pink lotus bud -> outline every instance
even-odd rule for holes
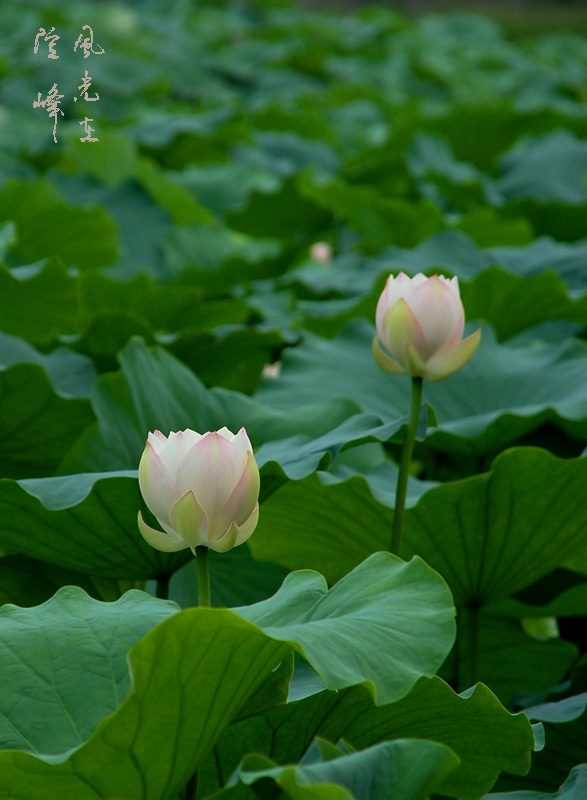
[[[145,523],[139,511],[138,517],[139,530],[147,542],[157,549],[170,552],[203,545],[220,552],[224,552],[243,543],[251,536],[258,522],[260,477],[250,442],[244,427],[235,435],[225,427],[220,430],[201,434],[189,429],[164,436],[160,431],[150,432],[139,466],[139,484],[145,502],[166,533],[154,529]]]
[[[461,367],[473,356],[480,342],[481,329],[462,340],[464,325],[464,310],[460,297],[457,276],[450,279],[437,275],[428,278],[421,273],[410,278],[401,271],[397,277],[390,275],[378,302],[376,312],[376,335],[373,341],[373,354],[378,365],[386,372],[394,375],[407,374],[435,381],[444,379]]]
[[[311,258],[325,265],[329,265],[332,261],[333,253],[332,246],[326,242],[321,241],[319,242],[315,242],[310,248],[310,254]]]
[[[262,372],[263,376],[272,379],[277,379],[281,371],[282,363],[281,361],[277,361],[271,364],[265,364]]]

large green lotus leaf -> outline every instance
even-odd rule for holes
[[[316,89],[324,90],[324,84],[313,76],[296,69],[276,68],[268,62],[275,59],[275,51],[273,43],[261,38],[239,46],[233,42],[227,42],[220,53],[210,54],[214,71],[218,70],[224,78],[223,87],[236,87],[238,96],[252,109],[260,110],[277,102],[281,103],[286,100],[297,101]],[[258,76],[255,67],[262,68],[263,76]],[[265,58],[259,59],[259,54],[265,54]],[[218,102],[218,98],[214,96],[214,102]],[[244,87],[246,94],[241,93]]]
[[[530,199],[511,199],[502,209],[502,213],[515,218],[522,217],[526,219],[539,238],[550,237],[560,241],[580,243],[584,241],[585,229],[583,223],[587,209],[587,203],[580,205],[572,205],[562,202],[552,201],[543,203]]]
[[[154,149],[163,149],[168,147],[172,142],[174,138],[182,134],[196,134],[209,137],[216,133],[221,126],[232,116],[233,112],[229,107],[220,106],[200,113],[187,112],[183,113],[164,112],[151,108],[140,110],[139,121],[130,126],[126,127],[126,132],[132,136],[138,143]]]
[[[325,264],[309,257],[298,264],[295,268],[281,277],[279,281],[280,286],[293,286],[303,299],[312,296],[326,303],[331,296],[353,298],[353,303],[372,290],[377,279],[391,271],[385,258],[370,257],[358,252],[346,252],[339,255],[335,255],[329,263]],[[406,266],[405,271],[410,269]]]
[[[572,693],[575,680],[573,679],[570,686],[568,682],[553,688],[551,693],[544,693],[541,697],[558,696],[562,689],[567,696],[560,700],[541,703],[538,705],[527,706],[528,715],[533,719],[543,722],[554,723],[568,722],[577,719],[583,715],[587,707],[587,691],[577,695]],[[584,660],[582,666],[584,667]]]
[[[95,730],[84,729],[87,740],[75,749],[51,757],[46,754],[51,748],[51,731],[44,718],[37,729],[44,740],[41,754],[7,750],[0,753],[0,791],[11,800],[61,800],[65,797],[87,800],[117,796],[150,800],[166,800],[178,793],[225,727],[235,716],[247,698],[259,688],[288,654],[288,647],[267,637],[257,628],[229,611],[216,609],[194,609],[173,613],[173,604],[148,598],[144,601],[158,610],[158,617],[173,614],[134,645],[121,669],[125,689],[130,674],[130,688],[125,699],[120,695],[117,700],[118,708],[99,723]],[[82,674],[76,664],[77,643],[75,639],[67,646],[70,618],[61,629],[63,646],[58,637],[51,657],[47,659],[48,668],[61,671],[67,684],[61,695],[62,701],[80,703],[80,686],[87,686],[88,666]],[[93,672],[103,671],[112,684],[112,664],[106,651],[99,661],[94,657],[90,666]],[[96,614],[93,637],[108,637],[108,623]],[[79,616],[79,590],[69,589],[74,595],[73,616]],[[116,605],[105,607],[113,618],[121,618]],[[113,708],[97,708],[94,716],[108,714]],[[92,698],[84,689],[82,703],[91,704]],[[153,613],[145,622],[145,631],[153,627]],[[35,708],[31,718],[40,721],[39,710]],[[38,608],[25,612],[34,615]]]
[[[328,109],[329,130],[336,137],[338,145],[346,153],[366,151],[373,147],[383,146],[389,135],[391,124],[389,118],[372,98],[363,98],[351,99],[341,105],[333,106]]]
[[[209,552],[211,593],[211,602],[214,607],[230,607],[252,604],[272,596],[280,587],[287,573],[285,569],[277,564],[259,561],[251,557],[247,542],[225,553]],[[198,605],[198,580],[196,559],[191,558],[186,565],[173,574],[169,586],[169,597],[183,608]]]
[[[140,497],[136,481],[130,477],[101,477],[84,475],[25,482],[26,491],[17,483],[6,481],[1,484],[4,495],[0,507],[5,524],[0,532],[0,542],[5,548],[71,569],[109,578],[142,579],[169,575],[191,558],[188,551],[170,555],[152,549],[140,536],[136,527],[136,512],[140,505]],[[371,661],[372,674],[365,677],[376,682],[383,680],[382,694],[406,690],[423,673],[433,672],[443,660],[451,644],[454,625],[450,595],[443,582],[420,563],[407,569],[416,586],[422,586],[421,623],[426,629],[437,620],[438,640],[430,640],[415,662],[399,666],[396,674],[384,680],[380,677],[387,667],[379,663],[378,633],[373,634],[375,652]],[[404,569],[401,561],[394,570],[377,563],[375,556],[374,562],[362,568],[350,583],[361,586],[365,594],[378,579],[390,595],[390,602],[397,606],[397,571]],[[328,655],[322,655],[320,663],[325,675],[334,675],[334,681],[364,680],[359,664],[328,664]],[[303,650],[310,656],[318,646],[314,640],[322,635],[320,619],[329,613],[331,598],[330,593],[313,611],[316,621],[312,630],[307,631],[308,642],[302,641]],[[302,578],[293,578],[269,604],[269,609],[290,608],[300,595]],[[345,639],[345,626],[354,629],[351,615],[340,621],[344,628],[338,633],[340,648]],[[262,604],[241,611],[245,615],[264,613]],[[400,625],[406,612],[410,618],[410,610],[419,606],[410,598],[407,609],[400,614]],[[320,596],[325,590],[323,579],[311,573],[311,580],[318,581]],[[282,627],[274,633],[282,638],[293,635],[291,630]],[[365,596],[366,613],[376,614],[377,603],[369,610],[369,598]],[[344,600],[344,585],[333,591]],[[379,555],[379,560],[395,562],[392,556]],[[368,628],[356,622],[360,633],[367,634]],[[443,599],[446,608],[430,605]],[[30,519],[33,514],[37,524],[31,530]],[[347,646],[354,653],[352,638]],[[274,610],[272,620],[280,614]]]
[[[148,273],[140,273],[131,281],[122,282],[95,272],[86,272],[74,277],[55,259],[49,259],[39,264],[17,267],[10,271],[0,265],[0,329],[6,333],[20,337],[36,345],[48,343],[62,336],[85,332],[85,337],[100,315],[116,312],[127,314],[136,324],[148,325],[149,330],[158,330],[173,333],[184,329],[201,330],[216,326],[249,322],[254,312],[241,299],[225,297],[203,300],[201,287],[194,285],[158,285]],[[75,339],[68,338],[67,342],[79,348]]]
[[[295,800],[383,800],[427,800],[431,792],[436,791],[446,777],[458,766],[459,760],[448,748],[433,742],[410,740],[397,740],[315,764],[283,766],[262,766],[266,759],[252,758],[245,760],[239,771],[240,780],[249,784],[270,779],[276,783],[284,795]]]
[[[458,229],[471,236],[478,245],[484,248],[501,246],[512,247],[519,247],[530,244],[534,238],[533,230],[529,222],[524,217],[508,217],[489,207],[480,207],[461,216],[458,223]]]
[[[340,451],[328,472],[318,470],[317,476],[321,483],[331,485],[356,477],[365,480],[374,498],[388,507],[383,516],[389,516],[389,511],[395,504],[399,467],[385,456],[385,450],[379,445],[374,443],[355,446],[351,443],[350,449]],[[438,481],[424,481],[409,475],[407,488],[406,507],[412,507],[424,493],[434,486],[438,485]],[[360,498],[362,491],[360,484],[356,483],[354,490]],[[269,469],[266,465],[262,472]],[[386,430],[386,425],[380,430]]]
[[[234,161],[228,163],[190,166],[177,173],[168,173],[169,179],[176,185],[186,190],[195,197],[197,201],[217,215],[222,216],[227,213],[245,209],[252,191],[257,191],[266,194],[274,194],[279,188],[282,181],[262,166]]]
[[[586,547],[584,533],[587,522],[587,458],[559,459],[537,448],[516,448],[501,454],[495,461],[491,472],[431,488],[422,495],[415,506],[406,510],[403,550],[405,556],[417,553],[444,576],[450,586],[457,606],[473,602],[484,604],[509,596],[530,585],[556,568],[576,560],[584,564]],[[386,504],[373,497],[364,479],[356,476],[337,483],[323,483],[314,475],[299,481],[290,481],[278,489],[264,503],[258,526],[250,544],[254,556],[297,569],[310,566],[320,569],[330,582],[336,581],[373,551],[389,548],[393,512]],[[289,542],[285,548],[275,538],[274,529]]]
[[[75,471],[80,463],[84,469],[136,469],[142,453],[148,432],[159,429],[165,432],[190,428],[203,432],[230,424],[229,420],[223,421],[218,402],[190,370],[164,351],[158,349],[152,355],[142,341],[134,338],[119,356],[123,373],[103,375],[96,383],[92,399],[92,403],[99,421],[99,429],[92,430],[88,436],[81,441],[73,463],[67,463],[67,470]]]
[[[547,67],[549,79],[540,87],[535,83],[522,85],[524,80],[517,84],[519,91],[501,91],[499,97],[495,97],[496,83],[494,70],[489,80],[492,97],[490,102],[458,102],[447,109],[437,111],[423,120],[420,126],[441,135],[449,141],[458,159],[471,162],[488,174],[496,174],[499,159],[503,152],[511,148],[519,137],[539,131],[550,130],[567,126],[576,129],[573,123],[572,103],[564,109],[557,102],[561,95],[554,96],[550,90],[555,69],[552,59],[553,52],[559,53],[565,45],[576,54],[583,48],[570,35],[563,46],[561,37],[556,44],[547,43],[543,56],[547,58],[549,63]],[[503,53],[506,47],[509,51],[501,65],[501,79],[511,86],[512,75],[516,74],[519,79],[524,70],[528,68],[529,62],[518,50],[506,45],[502,38],[498,45]],[[529,25],[538,22],[535,33],[544,32],[543,21],[533,15],[520,21],[519,34],[524,30],[529,35]],[[516,100],[521,95],[529,95],[523,113]],[[537,53],[535,48],[532,58],[532,69],[538,69],[538,63],[544,61],[536,57]],[[455,77],[458,83],[463,84],[462,74]],[[470,61],[467,57],[459,63],[470,65]],[[536,97],[535,91],[539,96],[539,101],[535,104],[532,96]],[[497,43],[491,45],[494,58]],[[545,88],[548,94],[545,98]]]
[[[529,198],[542,203],[555,201],[570,205],[587,205],[587,143],[578,139],[570,132],[561,130],[528,140],[521,146],[516,146],[513,151],[505,154],[502,159],[503,174],[496,183],[497,189],[507,198]]]
[[[71,388],[77,394],[88,375],[86,360],[79,362],[67,350],[47,358],[60,383],[69,390],[67,394],[54,388],[45,370],[39,363],[16,363],[8,367],[0,367],[0,475],[23,478],[53,474],[61,460],[81,434],[95,419],[88,398],[71,396]],[[83,366],[85,375],[80,376],[64,374],[62,368],[73,363]]]
[[[527,589],[514,598],[508,598],[491,604],[486,608],[487,612],[501,616],[517,619],[532,618],[587,616],[587,582],[584,577],[566,570],[562,569],[549,574],[535,585]],[[545,603],[544,592],[550,588],[555,595]],[[539,605],[529,602],[532,595],[543,602]],[[554,583],[556,577],[562,582],[558,585],[548,586]],[[527,595],[531,596],[525,601],[521,599]]]
[[[219,287],[224,281],[224,277],[219,271],[220,267],[233,260],[238,260],[247,270],[249,278],[264,277],[265,268],[263,261],[275,259],[281,252],[281,245],[278,240],[269,238],[255,238],[234,230],[216,221],[216,224],[177,225],[165,239],[163,246],[164,268],[164,279],[171,280],[181,275],[184,271],[191,270],[207,273],[214,284]]]
[[[457,605],[472,603],[483,604],[512,595],[535,582],[556,568],[577,558],[584,560],[586,547],[584,532],[587,521],[587,458],[560,459],[539,448],[515,448],[496,457],[491,472],[431,489],[406,515],[405,554],[416,552],[443,574],[451,587]]]
[[[553,421],[575,438],[587,438],[587,385],[586,374],[587,344],[571,340],[555,344],[534,342],[530,345],[498,345],[490,328],[484,325],[481,345],[471,360],[447,380],[425,384],[425,398],[435,410],[438,420],[438,429],[430,431],[425,442],[434,448],[473,454],[482,454],[499,450],[548,421]],[[410,381],[407,376],[391,377],[378,368],[370,354],[375,327],[365,320],[354,320],[333,340],[325,340],[308,334],[304,343],[285,352],[279,380],[264,380],[255,396],[274,408],[292,409],[310,395],[317,400],[335,397],[348,397],[368,413],[375,413],[385,421],[405,413],[409,407]]]
[[[292,649],[281,662],[243,705],[234,719],[234,722],[259,714],[269,709],[287,703],[290,683],[294,669],[295,655]]]
[[[587,614],[587,585],[578,574],[560,569],[550,573],[535,584],[513,597],[496,601],[485,606],[480,617],[478,678],[490,684],[500,697],[506,700],[515,692],[544,692],[564,678],[576,660],[578,653],[576,645],[559,637],[556,626],[543,625],[542,621],[554,618],[577,617]],[[459,624],[461,634],[459,660],[463,681],[466,677],[469,652],[470,621],[465,611]],[[553,598],[544,603],[546,591]],[[543,602],[530,604],[530,599]],[[522,597],[529,599],[523,603]]]
[[[233,149],[233,156],[239,161],[264,167],[269,171],[284,177],[296,174],[309,165],[316,169],[320,175],[328,177],[335,175],[341,168],[341,160],[330,145],[325,140],[307,138],[288,131],[267,130],[254,132],[252,146],[238,145]]]
[[[559,274],[570,288],[584,291],[587,287],[586,273],[583,267],[585,256],[587,252],[587,241],[572,242],[558,241],[548,236],[539,237],[531,244],[525,247],[496,247],[487,251],[494,263],[502,266],[509,271],[527,277],[538,275],[549,270],[553,270]]]
[[[398,475],[398,466],[386,456],[384,447],[379,443],[391,435],[390,441],[394,442],[403,440],[402,420],[386,425],[377,425],[378,419],[369,415],[353,415],[331,431],[314,439],[307,436],[296,436],[262,445],[256,455],[257,460],[261,467],[262,484],[260,497],[264,500],[287,479],[301,480],[316,470],[318,481],[322,484],[336,484],[354,477],[359,477],[367,481],[368,487],[375,498],[390,507],[394,506]],[[438,485],[436,481],[423,481],[410,476],[408,480],[406,504],[409,508],[420,496],[433,486]],[[422,433],[426,431],[425,413],[423,409],[420,422]],[[353,486],[352,493],[360,498],[363,486]],[[316,485],[306,482],[306,487]],[[372,428],[371,419],[376,423]]]
[[[213,328],[220,325],[231,325],[249,322],[253,313],[243,300],[227,296],[225,286],[218,296],[204,298],[202,288],[195,283],[169,284],[158,284],[147,272],[142,272],[130,281],[121,282],[99,273],[85,273],[79,277],[80,301],[80,313],[84,326],[97,314],[105,309],[129,312],[148,321],[154,330],[172,333],[185,329],[194,330]]]
[[[118,599],[122,594],[130,589],[141,588],[138,582],[103,578],[98,578],[21,555],[0,557],[0,604],[10,603],[23,607],[38,605],[50,599],[58,589],[64,586],[79,586],[91,596],[98,600],[113,601]]]
[[[30,113],[30,109],[23,106],[24,96],[16,97],[18,91],[29,88],[33,89],[33,80],[24,78],[22,74],[13,76],[12,93],[6,84],[7,75],[3,75],[3,83],[16,102],[10,107],[6,107],[6,121],[1,134],[0,166],[3,179],[14,176],[17,163],[24,156],[49,150],[50,144],[54,152],[54,143],[47,128],[47,119],[42,116]],[[28,11],[18,16],[18,22],[9,19],[5,11],[3,15],[3,28],[5,35],[1,44],[3,56],[2,65],[6,66],[5,54],[7,54],[7,47],[18,47],[17,29],[20,28],[20,39],[19,44],[25,41],[24,29],[31,25],[37,30],[40,25],[40,18],[38,12]],[[19,56],[25,52],[20,50]],[[13,13],[17,11],[13,6]]]
[[[213,221],[214,217],[210,210],[200,203],[196,199],[188,190],[174,181],[174,172],[167,173],[158,167],[154,162],[147,158],[140,158],[138,164],[138,172],[137,177],[143,187],[160,207],[168,211],[174,223],[180,225],[187,225]]]
[[[22,339],[0,332],[0,369],[20,363],[26,363],[37,364],[43,368],[57,393],[63,397],[73,397],[88,398],[91,392],[91,388],[96,376],[95,368],[90,360],[63,347],[57,349],[48,354],[41,353]]]
[[[531,760],[531,752],[535,747],[534,734],[526,716],[522,714],[510,715],[486,686],[479,684],[469,692],[459,696],[443,681],[436,677],[431,679],[421,679],[407,697],[388,707],[376,709],[372,706],[361,715],[356,700],[349,697],[353,710],[345,722],[345,714],[332,713],[321,727],[324,736],[334,742],[337,734],[358,748],[390,738],[410,738],[427,739],[443,743],[459,756],[461,764],[443,783],[441,793],[467,800],[479,797],[491,787],[501,771],[523,775],[529,771]]]
[[[99,471],[137,468],[148,431],[159,429],[165,432],[190,428],[203,432],[226,426],[235,431],[244,425],[255,447],[267,441],[303,434],[316,437],[341,423],[358,410],[351,401],[326,399],[317,404],[305,404],[294,413],[288,410],[274,410],[254,398],[224,389],[208,390],[188,368],[168,353],[160,349],[150,352],[141,340],[132,340],[119,355],[121,372],[102,376],[96,381],[92,401],[99,423],[83,437],[62,466],[62,471]]]
[[[326,338],[334,338],[350,320],[356,317],[365,317],[370,320],[374,319],[377,302],[385,284],[385,278],[383,277],[376,282],[375,287],[369,294],[350,298],[327,300],[301,300],[296,303],[296,310],[303,315],[301,322],[302,327],[306,330]]]
[[[407,154],[407,160],[413,175],[419,179],[419,189],[430,199],[434,199],[441,208],[447,208],[461,212],[454,226],[470,235],[481,248],[500,245],[517,246],[529,244],[534,236],[531,225],[522,217],[509,219],[491,207],[484,205],[488,201],[501,206],[503,200],[493,181],[470,163],[456,160],[447,141],[440,137],[418,132]]]
[[[0,480],[0,545],[7,553],[18,553],[69,569],[104,578],[122,580],[141,580],[168,576],[190,559],[190,550],[169,554],[156,550],[146,543],[138,531],[137,516],[139,508],[146,513],[136,478],[136,471],[111,474],[82,474],[20,481]]]
[[[387,703],[405,696],[422,675],[433,675],[446,657],[454,640],[455,625],[452,599],[444,581],[418,557],[406,563],[388,553],[374,553],[328,591],[324,577],[312,571],[301,571],[289,575],[275,596],[259,603],[234,609],[236,613],[260,626],[271,637],[290,642],[307,659],[329,688],[340,688],[362,682],[369,688],[378,703]]]
[[[211,46],[215,51],[219,42],[218,33],[222,39],[234,33],[234,14],[217,13],[210,22],[204,9],[202,14],[194,14],[194,22],[199,31],[185,29],[180,33],[158,37],[157,56],[167,68],[165,79],[172,91],[183,99],[178,104],[180,110],[142,105],[137,109],[138,127],[142,134],[138,138],[150,149],[156,149],[155,155],[173,169],[180,169],[187,163],[211,161],[225,157],[226,141],[234,136],[230,123],[234,115],[239,94],[236,86],[213,68]],[[152,25],[161,20],[160,9],[154,9]],[[212,37],[204,34],[208,24],[214,32]],[[163,132],[168,115],[170,119],[170,130]],[[205,109],[194,114],[194,108]]]
[[[549,237],[540,237],[529,244],[521,247],[503,246],[482,249],[466,233],[451,230],[438,233],[424,240],[414,248],[388,247],[374,259],[352,253],[343,255],[333,260],[331,267],[308,266],[292,273],[292,278],[301,282],[308,288],[319,295],[328,292],[353,296],[369,292],[378,276],[385,272],[403,271],[409,273],[445,271],[458,276],[459,280],[470,281],[490,267],[500,266],[507,271],[520,277],[532,277],[549,270],[556,271],[570,288],[581,290],[587,288],[584,268],[587,246],[585,241],[570,243],[556,241]]]
[[[252,394],[258,386],[264,366],[274,361],[276,353],[283,348],[285,341],[277,331],[262,331],[246,326],[231,326],[231,330],[223,333],[198,331],[185,331],[172,342],[164,342],[167,349],[193,370],[206,385],[220,387],[244,393],[248,395]]]
[[[558,791],[548,791],[544,792],[539,790],[533,789],[517,791],[496,792],[487,796],[487,800],[583,800],[587,793],[587,764],[581,764],[572,768],[568,777]],[[560,770],[557,767],[557,775]]]
[[[528,635],[521,619],[508,619],[484,613],[479,614],[475,636],[478,643],[475,675],[471,674],[470,656],[472,631],[470,618],[466,609],[457,609],[458,631],[457,644],[451,677],[462,690],[467,689],[478,680],[490,686],[503,703],[509,704],[516,692],[536,693],[545,691],[564,679],[577,660],[579,653],[578,648],[573,643],[557,637],[543,639]]]
[[[552,319],[563,319],[578,323],[584,327],[587,325],[587,295],[571,298],[561,278],[554,272],[545,272],[535,276],[524,278],[512,275],[499,268],[493,268],[484,271],[469,284],[461,284],[461,294],[467,318],[487,320],[493,326],[499,340],[503,341],[530,327]]]
[[[353,447],[372,440],[387,441],[393,438],[407,421],[406,416],[386,425],[382,424],[379,418],[371,414],[358,414],[350,417],[328,432],[315,438],[300,435],[286,439],[267,442],[261,446],[256,454],[256,460],[261,468],[271,462],[277,462],[288,477],[295,480],[303,478],[318,469],[326,454],[334,459],[341,450],[348,446]],[[424,438],[426,409],[423,409],[420,439]]]
[[[442,229],[444,224],[441,212],[431,203],[426,200],[411,202],[403,198],[391,197],[381,197],[380,193],[370,187],[357,186],[346,183],[339,177],[327,182],[322,179],[318,180],[307,171],[299,175],[298,184],[301,194],[318,206],[330,211],[337,220],[343,221],[359,234],[363,246],[370,251],[375,252],[395,242],[401,247],[414,247],[422,240]]]
[[[201,287],[189,285],[157,285],[148,274],[142,273],[132,280],[122,283],[102,275],[86,273],[79,278],[80,303],[79,324],[82,333],[67,340],[70,347],[90,355],[103,371],[117,369],[116,355],[135,334],[141,336],[151,343],[162,341],[192,368],[203,373],[202,377],[210,383],[234,382],[229,388],[245,388],[251,393],[256,386],[261,368],[284,343],[276,332],[263,332],[247,327],[231,330],[222,336],[209,331],[211,327],[249,322],[254,312],[240,298],[203,299]],[[246,359],[252,359],[254,367],[246,369]]]
[[[138,168],[138,160],[135,142],[119,130],[102,126],[99,134],[100,148],[79,147],[79,136],[71,135],[66,138],[62,160],[58,163],[58,168],[69,171],[91,176],[100,182],[108,185],[115,186],[135,176]]]
[[[306,198],[299,190],[297,179],[290,178],[285,180],[279,190],[273,193],[258,191],[252,192],[247,205],[242,211],[229,213],[226,218],[231,227],[246,234],[259,237],[274,237],[283,240],[299,240],[302,236],[310,239],[319,237],[324,227],[329,227],[330,215],[310,198]]]
[[[131,312],[104,308],[93,316],[81,334],[74,336],[68,337],[68,345],[72,350],[91,358],[97,368],[101,373],[117,369],[116,354],[134,337],[138,335],[150,343],[154,342],[154,333],[151,325],[144,319]]]
[[[0,329],[8,334],[21,337],[35,344],[39,344],[51,340],[61,334],[75,333],[77,320],[77,290],[76,281],[56,259],[49,259],[42,264],[16,268],[11,271],[0,265]]]
[[[355,475],[328,480],[330,473],[319,472],[300,480],[288,481],[264,499],[258,525],[248,544],[255,558],[280,564],[290,569],[317,568],[331,584],[338,580],[374,551],[390,549],[393,512],[380,495],[375,498],[368,477]],[[410,504],[414,505],[419,495],[412,486]]]
[[[447,140],[439,136],[420,131],[415,136],[406,153],[407,166],[414,177],[437,183],[442,195],[449,200],[452,206],[462,210],[473,205],[477,205],[484,200],[484,184],[489,183],[488,178],[472,164],[456,159]]]
[[[552,319],[568,320],[583,326],[587,323],[587,296],[570,297],[567,288],[561,278],[555,272],[547,272],[525,278],[508,273],[503,268],[493,267],[483,271],[468,283],[461,281],[460,291],[464,306],[466,318],[472,320],[480,319],[489,322],[495,331],[499,341],[504,341],[529,328]],[[335,336],[351,318],[361,316],[374,320],[377,302],[390,269],[386,265],[369,294],[350,298],[327,300],[299,301],[299,308],[304,314],[303,326],[310,331],[329,338]]]
[[[130,681],[126,659],[128,650],[160,622],[179,610],[174,603],[157,600],[134,589],[113,603],[105,603],[92,599],[80,588],[69,586],[61,589],[43,605],[28,610],[5,604],[0,610],[1,670],[6,677],[1,693],[0,746],[3,750],[21,750],[38,755],[49,755],[62,753],[85,742],[102,719],[115,710],[128,692]]]
[[[96,204],[116,220],[120,242],[120,253],[115,253],[108,263],[112,264],[108,274],[120,280],[130,279],[145,271],[157,279],[166,277],[161,250],[163,240],[172,228],[168,213],[154,203],[148,195],[136,181],[127,181],[117,186],[105,186],[78,173],[53,172],[52,180],[71,204]],[[79,213],[82,209],[74,209]]]
[[[117,232],[115,222],[103,208],[97,207],[86,209],[67,205],[52,184],[40,179],[36,181],[21,181],[15,179],[6,183],[0,192],[0,222],[9,219],[16,221],[19,241],[13,250],[15,257],[24,259],[26,264],[56,254],[67,264],[82,267],[95,267],[113,263],[117,255]]]
[[[358,687],[338,692],[325,691],[238,721],[227,728],[203,766],[201,776],[203,790],[209,794],[225,783],[233,772],[244,752],[264,754],[279,763],[295,763],[300,759],[315,735],[334,743],[342,738],[353,747],[361,749],[389,740],[409,738],[426,739],[442,743],[458,756],[461,763],[443,782],[441,794],[467,799],[479,797],[489,790],[502,770],[522,775],[528,771],[534,742],[533,732],[526,715],[510,715],[488,688],[481,684],[465,696],[458,695],[440,678],[422,678],[407,696],[394,703],[376,707],[367,691]]]
[[[151,345],[161,342],[165,343],[167,351],[172,353],[196,373],[206,384],[251,394],[257,388],[264,365],[274,360],[274,355],[285,343],[277,331],[260,331],[250,327],[238,326],[223,335],[205,330],[186,330],[171,336],[165,333],[157,334],[146,320],[126,311],[104,310],[96,313],[82,334],[69,342],[70,346],[78,352],[90,355],[101,371],[117,370],[116,355],[134,336],[139,336]]]
[[[79,313],[81,323],[78,329],[83,329],[97,314],[106,310],[115,311],[125,311],[149,322],[155,330],[160,329],[174,332],[187,324],[192,318],[196,318],[201,305],[201,290],[194,286],[176,286],[158,285],[149,273],[143,272],[129,281],[121,282],[99,273],[85,273],[79,276]]]
[[[543,722],[545,745],[541,751],[534,756],[531,770],[526,777],[503,776],[499,781],[496,788],[503,791],[530,790],[538,792],[556,792],[560,784],[561,775],[566,775],[576,764],[585,764],[587,760],[587,749],[585,735],[585,726],[587,722],[587,712],[585,708],[585,694],[573,698],[569,698],[526,709],[529,719]],[[578,785],[584,789],[587,785],[583,777]],[[584,792],[576,794],[577,798],[584,797]],[[521,792],[520,800],[524,800],[525,792]],[[582,706],[582,713],[575,714]]]

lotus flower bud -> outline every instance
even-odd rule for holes
[[[189,429],[169,434],[168,438],[159,431],[150,433],[139,466],[139,485],[146,504],[165,532],[154,529],[145,523],[140,512],[138,516],[139,530],[147,542],[157,549],[170,552],[203,545],[219,552],[224,552],[243,543],[251,536],[258,522],[260,477],[250,442],[244,427],[235,435],[225,427],[220,430],[201,434]]]
[[[460,296],[457,276],[450,279],[437,275],[429,278],[420,273],[411,278],[400,272],[396,278],[390,275],[378,302],[376,312],[376,335],[373,341],[373,354],[378,365],[386,372],[393,375],[407,374],[435,381],[442,380],[464,365],[475,353],[481,339],[481,329],[462,340],[464,325],[464,311]]]
[[[311,258],[320,263],[328,266],[332,261],[333,253],[332,247],[329,243],[320,241],[313,244],[310,249],[310,254]]]

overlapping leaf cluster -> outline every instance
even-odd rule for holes
[[[18,800],[177,800],[197,768],[199,797],[349,800],[424,800],[431,795],[475,800],[493,789],[495,800],[581,799],[586,792],[587,616],[587,241],[587,41],[577,34],[555,33],[515,42],[486,17],[462,14],[408,19],[376,6],[353,14],[316,14],[271,1],[90,3],[18,0],[0,5],[0,764],[0,795]],[[249,544],[211,560],[214,609],[196,609],[196,575],[190,555],[155,552],[138,534],[136,469],[148,430],[210,429],[247,427],[262,475],[260,524]],[[409,405],[409,380],[380,373],[369,355],[375,305],[388,273],[458,275],[469,326],[483,325],[482,343],[473,360],[448,380],[424,387],[429,408],[411,466],[403,561],[388,554],[399,450]],[[47,111],[32,106],[55,82],[64,96],[55,145]],[[105,53],[86,60],[72,46],[87,23]],[[59,33],[57,61],[32,48],[40,27]],[[100,100],[92,104],[72,101],[86,68]],[[80,122],[92,111],[98,144],[80,143]],[[150,596],[156,582],[171,585],[170,601]]]

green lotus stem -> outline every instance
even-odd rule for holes
[[[208,557],[209,553],[209,548],[202,545],[195,548],[196,561],[198,578],[198,605],[201,607],[210,607],[210,582]]]
[[[197,546],[194,550],[196,561],[198,580],[198,607],[210,607],[210,590],[209,553],[209,548],[205,546]],[[184,795],[185,800],[197,800],[198,795],[199,773],[197,769],[186,784]]]
[[[185,800],[197,800],[198,795],[199,775],[199,770],[197,770],[191,777],[188,781],[185,788],[184,796]]]
[[[169,588],[170,576],[166,575],[156,579],[156,597],[160,599],[168,599],[169,593]]]
[[[469,635],[469,666],[470,686],[475,685],[478,681],[479,640],[479,608],[476,604],[469,606],[469,622],[470,626]]]
[[[470,603],[459,609],[460,624],[459,629],[459,636],[461,640],[461,645],[457,650],[459,662],[458,667],[458,691],[463,691],[478,683],[479,661],[479,640],[480,606],[476,603]]]
[[[419,420],[423,386],[423,379],[419,377],[412,377],[412,387],[411,408],[407,434],[403,447],[397,483],[392,536],[390,551],[395,555],[400,556],[401,543],[402,539],[406,496],[410,464]]]

